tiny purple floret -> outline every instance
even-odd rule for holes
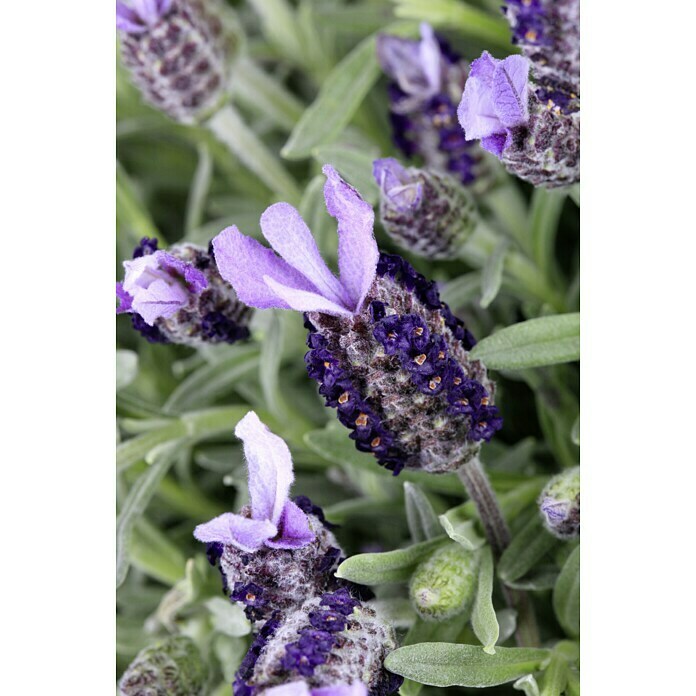
[[[384,158],[373,161],[373,176],[383,195],[390,206],[401,212],[413,211],[419,208],[423,198],[423,185],[409,174],[407,170],[394,158]]]
[[[126,33],[137,34],[146,32],[160,20],[171,8],[172,0],[131,0],[129,4],[120,0],[116,4],[116,23],[117,29]]]

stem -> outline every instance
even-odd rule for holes
[[[477,456],[476,457],[460,467],[457,473],[465,487],[469,496],[476,506],[487,540],[497,560],[510,542],[510,532],[488,478]],[[534,611],[527,593],[510,588],[503,584],[502,588],[507,604],[517,610],[517,620],[516,639],[519,647],[539,645],[538,631]]]
[[[218,139],[226,145],[230,150],[243,164],[280,197],[291,202],[298,202],[300,198],[300,192],[293,178],[276,157],[246,124],[232,105],[228,104],[215,113],[206,124]]]

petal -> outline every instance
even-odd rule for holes
[[[472,62],[469,73],[469,78],[474,78],[480,80],[487,86],[492,86],[495,72],[496,66],[500,61],[492,57],[492,56],[488,51],[484,51],[480,57]]]
[[[457,112],[459,122],[465,133],[466,141],[480,139],[504,131],[504,127],[500,121],[496,113],[493,100],[492,87],[488,86],[483,80],[475,78],[470,75],[466,82],[463,94]]]
[[[493,96],[495,112],[505,127],[511,128],[525,124],[529,120],[528,99],[529,84],[528,79],[530,62],[527,58],[517,55],[513,55],[496,64],[493,83]]]
[[[287,307],[298,311],[307,312],[315,311],[336,316],[351,316],[353,313],[342,305],[335,304],[318,293],[289,287],[278,282],[269,276],[264,276],[264,281],[272,293],[283,301]]]
[[[358,681],[351,684],[337,684],[325,687],[321,687],[312,689],[312,696],[367,696],[368,691],[366,685],[362,682]]]
[[[152,326],[156,320],[161,317],[166,318],[171,316],[187,303],[189,296],[185,289],[176,282],[169,283],[163,280],[157,279],[149,284],[148,288],[139,288],[133,293],[132,310],[138,313],[148,325]]]
[[[232,285],[239,299],[247,305],[263,309],[272,307],[284,309],[290,309],[289,305],[272,291],[264,281],[264,276],[269,276],[286,286],[312,292],[317,290],[302,275],[274,253],[254,239],[241,234],[237,228],[232,226],[219,233],[213,240],[215,260],[222,277]]]
[[[373,161],[373,176],[377,184],[385,194],[391,189],[409,182],[410,178],[406,169],[402,166],[400,162],[394,158],[384,158]]]
[[[118,30],[133,34],[146,32],[147,28],[134,10],[123,2],[119,1],[116,4],[116,25]]]
[[[132,0],[134,8],[146,24],[153,25],[158,21],[159,17],[158,0]]]
[[[294,502],[288,500],[285,505],[278,525],[279,533],[278,537],[266,542],[265,545],[272,548],[289,549],[295,549],[303,547],[312,542],[316,537],[310,528],[307,516]]]
[[[197,294],[208,287],[208,282],[204,274],[190,263],[184,261],[164,251],[157,251],[154,255],[157,259],[160,267],[172,274],[177,275],[184,279],[188,287],[190,292]]]
[[[375,278],[379,253],[374,234],[374,212],[371,206],[363,200],[357,191],[343,180],[333,167],[325,165],[322,170],[327,177],[324,193],[328,213],[338,220],[338,262],[340,273],[340,281],[350,298],[352,312],[357,313],[361,310],[363,301]]]
[[[248,486],[253,520],[270,520],[276,527],[288,498],[288,493],[294,478],[291,454],[285,442],[279,437],[273,434],[260,420],[255,412],[251,411],[240,420],[235,429],[235,435],[243,441],[248,470]]]
[[[347,299],[340,283],[327,266],[321,256],[315,241],[309,229],[297,210],[291,205],[282,202],[270,206],[263,213],[260,220],[261,230],[275,251],[291,266],[298,271],[327,299],[337,304],[345,304]]]
[[[310,691],[306,681],[295,681],[293,682],[287,683],[264,690],[264,696],[310,696]]]
[[[194,536],[197,540],[205,543],[218,542],[227,545],[231,545],[246,551],[256,551],[269,539],[277,534],[277,528],[269,520],[255,520],[231,513],[225,513],[205,523],[197,526],[194,530]]]
[[[373,175],[381,190],[386,203],[401,211],[414,210],[418,208],[422,200],[422,185],[418,181],[413,181],[408,171],[395,158],[384,158],[373,162]]]
[[[429,24],[423,22],[420,26],[420,31],[422,39],[419,45],[419,58],[423,73],[433,95],[441,90],[442,61],[440,47],[435,36],[433,29]]]
[[[501,158],[506,145],[507,139],[506,133],[498,133],[481,139],[481,145],[484,149]]]
[[[116,282],[116,294],[119,301],[116,311],[117,314],[125,313],[131,311],[133,298],[130,294],[125,291],[121,282]]]

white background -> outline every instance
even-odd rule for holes
[[[0,209],[2,316],[2,433],[0,506],[3,540],[2,587],[3,693],[108,694],[114,689],[114,244],[114,10],[109,1],[80,0],[67,3],[9,3],[3,9],[3,37],[0,43],[2,205]],[[694,262],[696,219],[693,40],[696,15],[692,4],[582,1],[583,64],[582,283],[583,686],[587,696],[694,693],[693,601],[694,487]]]

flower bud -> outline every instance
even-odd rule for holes
[[[451,543],[439,549],[419,565],[412,576],[409,589],[412,602],[418,615],[426,621],[443,621],[455,615],[469,611],[475,597],[478,573],[478,559],[475,553],[466,549],[457,543]]]
[[[157,239],[143,238],[133,252],[133,260],[124,262],[126,273],[123,282],[117,284],[117,297],[121,301],[116,313],[131,312],[133,325],[149,342],[169,342],[195,346],[205,343],[233,343],[249,336],[248,322],[252,311],[238,300],[232,287],[221,278],[212,255],[202,248],[189,243],[173,245],[167,252],[157,250]]]
[[[540,495],[539,504],[543,519],[548,530],[557,537],[561,539],[571,539],[577,537],[580,532],[580,470],[579,466],[558,474],[549,481]]]
[[[130,4],[121,1],[117,2],[117,27],[120,31],[122,60],[130,71],[132,79],[146,101],[175,120],[186,124],[194,123],[210,114],[224,100],[230,75],[230,65],[240,39],[229,18],[229,10],[216,0],[130,0]]]
[[[309,596],[321,594],[334,583],[333,572],[341,557],[342,552],[320,508],[303,496],[290,500],[288,495],[294,476],[290,452],[283,440],[269,431],[254,412],[250,412],[236,425],[235,434],[242,440],[249,469],[249,492],[251,504],[243,507],[239,514],[225,513],[204,524],[197,526],[194,532],[195,539],[208,544],[208,558],[221,572],[224,589],[231,599],[244,605],[247,617],[253,621],[261,621],[296,609]]]
[[[388,653],[396,647],[394,631],[376,616],[374,610],[352,597],[347,587],[309,599],[280,622],[273,622],[273,632],[254,645],[240,667],[233,685],[234,696],[257,696],[265,693],[282,694],[290,691],[279,687],[291,685],[302,690],[298,693],[327,693],[321,690],[331,688],[345,690],[345,685],[354,685],[354,690],[344,692],[358,695],[367,693],[385,695],[397,690],[402,680],[384,670],[383,663]]]
[[[431,259],[452,259],[456,256],[475,230],[478,220],[476,206],[471,194],[460,182],[450,175],[426,169],[405,168],[394,158],[375,160],[373,167],[374,177],[380,189],[380,218],[385,231],[400,246],[416,255]]]
[[[472,143],[468,143],[457,124],[456,108],[466,81],[469,66],[424,22],[421,26],[421,40],[417,41],[389,35],[379,35],[377,41],[377,56],[382,68],[391,81],[389,85],[390,112],[394,141],[406,157],[421,157],[428,168],[449,172],[467,186],[473,184],[487,172],[479,149]]]
[[[142,650],[124,673],[119,684],[119,696],[203,696],[207,678],[207,670],[197,646],[190,638],[183,636],[174,636],[166,639]]]

